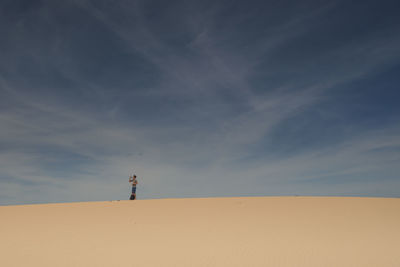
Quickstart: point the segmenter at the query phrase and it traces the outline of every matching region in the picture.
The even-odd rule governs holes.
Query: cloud
[[[52,201],[97,200],[124,198],[129,192],[125,178],[133,170],[139,175],[140,193],[142,198],[279,194],[364,195],[396,196],[398,168],[395,163],[399,156],[398,114],[397,110],[385,124],[371,125],[363,112],[384,105],[376,100],[376,93],[385,79],[391,93],[398,80],[387,73],[395,68],[399,59],[399,41],[396,28],[398,22],[390,12],[376,20],[378,27],[367,22],[375,14],[370,2],[361,18],[352,18],[344,6],[352,10],[355,6],[342,2],[318,5],[311,1],[292,9],[280,4],[260,3],[243,6],[225,2],[172,2],[166,5],[156,1],[120,1],[111,5],[105,2],[69,1],[59,7],[48,1],[43,1],[41,5],[11,12],[23,15],[1,20],[10,28],[4,31],[11,41],[3,46],[7,54],[0,56],[0,91],[2,95],[0,115],[0,189],[0,203],[27,203]],[[343,102],[345,96],[352,96],[364,93],[359,103]],[[352,22],[362,22],[371,30],[367,31]],[[372,82],[378,84],[368,90],[362,90]],[[388,114],[381,112],[375,119],[382,119]]]

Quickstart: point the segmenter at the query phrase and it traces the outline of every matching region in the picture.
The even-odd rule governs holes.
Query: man
[[[136,177],[136,175],[134,175],[129,177],[129,183],[133,184],[132,185],[132,193],[130,197],[130,200],[135,200],[136,198],[136,186],[138,183]]]

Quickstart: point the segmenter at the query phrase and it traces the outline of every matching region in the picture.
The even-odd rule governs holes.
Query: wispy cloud
[[[126,178],[130,171],[139,173],[141,198],[281,194],[366,195],[396,196],[399,186],[397,175],[400,145],[397,110],[392,116],[393,120],[371,125],[362,111],[378,107],[385,109],[384,103],[371,101],[380,87],[362,91],[367,80],[382,85],[384,76],[398,66],[399,54],[398,21],[390,11],[390,3],[384,3],[380,15],[374,11],[375,4],[367,2],[364,13],[352,18],[349,12],[355,6],[340,1],[334,4],[320,5],[310,1],[289,10],[286,5],[267,3],[240,5],[223,1],[211,2],[175,2],[121,1],[111,4],[89,1],[68,1],[58,7],[49,1],[43,1],[40,5],[24,8],[5,4],[9,16],[2,19],[4,35],[11,41],[2,45],[6,54],[0,55],[0,106],[0,203],[16,203],[126,198]],[[340,99],[364,91],[364,98],[355,103],[345,103]],[[393,95],[398,79],[388,75],[385,89]],[[384,111],[373,116],[377,119],[387,116]],[[375,17],[374,23],[368,23],[370,17]],[[364,23],[365,30],[356,23]]]

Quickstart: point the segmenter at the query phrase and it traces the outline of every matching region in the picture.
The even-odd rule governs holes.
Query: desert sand
[[[0,206],[0,266],[178,266],[361,266],[400,266],[400,199],[376,198],[302,197],[256,197],[250,198],[159,199],[155,200],[118,201],[12,206]]]

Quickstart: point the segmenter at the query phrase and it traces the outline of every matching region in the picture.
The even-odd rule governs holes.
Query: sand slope
[[[0,266],[309,266],[400,266],[400,199],[357,198],[283,197],[262,197],[254,198],[169,199],[35,205],[0,207]]]

